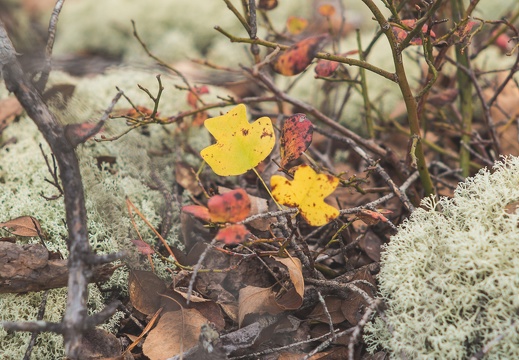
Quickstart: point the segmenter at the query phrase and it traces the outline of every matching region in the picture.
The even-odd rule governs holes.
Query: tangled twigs
[[[62,322],[57,324],[44,322],[16,323],[3,323],[4,328],[13,330],[30,331],[51,331],[63,334],[66,354],[70,359],[77,357],[84,331],[98,324],[116,311],[115,307],[109,307],[94,317],[88,317],[86,305],[88,298],[87,284],[92,272],[93,263],[97,262],[89,244],[84,193],[78,160],[75,153],[75,146],[71,143],[66,135],[66,129],[48,109],[34,85],[26,78],[21,67],[16,58],[16,52],[2,23],[0,23],[0,62],[6,86],[9,91],[13,92],[29,116],[33,120],[48,143],[57,160],[63,190],[66,213],[66,222],[68,230],[68,241],[69,257],[68,262],[69,272],[67,308]]]

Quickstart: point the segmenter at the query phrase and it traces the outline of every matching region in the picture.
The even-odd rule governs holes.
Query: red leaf
[[[332,75],[335,72],[339,65],[339,62],[321,59],[317,62],[315,69],[315,72],[318,76],[323,77],[328,77]]]
[[[207,222],[211,222],[211,217],[209,213],[209,209],[203,206],[195,205],[188,205],[182,207],[182,212],[184,212],[192,215],[198,218]]]
[[[251,203],[247,193],[242,189],[237,189],[221,195],[216,195],[209,199],[208,204],[210,218],[212,222],[237,222],[243,220],[249,215],[251,207]]]
[[[285,167],[290,161],[298,159],[306,150],[310,145],[312,141],[313,129],[313,125],[310,120],[307,119],[305,114],[298,113],[291,116],[285,122],[282,131],[280,147],[281,157],[281,166]]]
[[[409,32],[397,26],[393,26],[393,32],[395,36],[399,42],[403,41],[407,36]],[[401,21],[402,24],[414,30],[416,23],[416,19],[407,19]],[[409,45],[422,45],[422,41],[420,37],[415,37],[410,41]],[[426,34],[428,31],[428,25],[423,25],[422,29],[422,33]],[[435,33],[431,29],[430,34],[432,38],[436,37]]]
[[[369,225],[373,225],[381,221],[383,222],[387,222],[389,220],[382,214],[388,214],[393,213],[389,210],[383,210],[373,211],[365,209],[364,209],[357,213],[357,217],[364,222]]]
[[[298,74],[304,71],[311,63],[316,54],[322,46],[322,43],[329,35],[320,35],[305,39],[295,44],[277,56],[272,65],[274,71],[285,76],[290,76]]]
[[[248,237],[250,233],[243,224],[233,224],[219,230],[216,236],[216,241],[221,241],[228,245],[237,244],[244,242]]]
[[[143,241],[139,239],[131,239],[132,242],[136,247],[139,252],[145,255],[149,255],[154,253],[154,251],[150,246],[150,245]]]

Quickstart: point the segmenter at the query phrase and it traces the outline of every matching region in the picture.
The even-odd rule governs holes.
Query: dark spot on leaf
[[[249,130],[245,129],[241,129],[241,131],[243,135],[243,136],[247,136],[249,132]]]

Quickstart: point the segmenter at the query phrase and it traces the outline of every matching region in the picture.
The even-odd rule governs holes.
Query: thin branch
[[[45,62],[38,81],[36,87],[39,92],[43,92],[47,83],[52,66],[52,53],[55,37],[56,30],[57,26],[58,18],[65,0],[57,0],[50,18],[49,22],[48,33],[48,37],[45,52]]]

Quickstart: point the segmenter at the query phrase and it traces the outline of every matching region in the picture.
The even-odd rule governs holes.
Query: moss
[[[417,209],[393,237],[382,256],[382,268],[379,276],[380,294],[388,306],[386,313],[387,324],[378,319],[366,329],[369,333],[364,337],[373,350],[380,346],[390,351],[394,359],[403,355],[413,359],[460,359],[469,357],[499,335],[505,335],[492,349],[484,359],[519,358],[519,334],[516,328],[511,330],[511,324],[518,321],[519,297],[519,213],[515,205],[519,198],[519,158],[508,157],[495,165],[493,173],[485,169],[458,186],[452,199],[443,198],[437,203],[431,199],[425,199],[422,204],[423,209]]]

